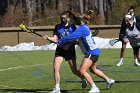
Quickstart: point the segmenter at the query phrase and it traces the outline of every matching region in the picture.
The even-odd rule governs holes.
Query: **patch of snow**
[[[35,46],[34,42],[30,42],[32,43],[20,43],[14,46],[4,46],[0,47],[0,51],[28,51],[43,50],[55,50],[57,45],[53,43],[48,44],[40,46]],[[97,47],[101,48],[99,49],[104,49],[117,48],[121,48],[122,44],[121,42],[118,42],[112,46],[109,44],[109,41],[113,38],[106,38],[94,37],[95,41],[97,45]],[[128,43],[126,47],[129,48],[131,48],[131,45]]]

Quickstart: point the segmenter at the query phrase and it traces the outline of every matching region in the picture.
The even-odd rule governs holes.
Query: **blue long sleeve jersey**
[[[65,37],[58,40],[58,44],[61,45],[65,44],[65,43],[73,41],[77,39],[79,39],[79,41],[80,47],[84,54],[92,55],[96,55],[99,56],[100,55],[100,51],[99,48],[97,48],[96,44],[90,30],[89,29],[86,25],[82,25],[76,29],[73,33]]]

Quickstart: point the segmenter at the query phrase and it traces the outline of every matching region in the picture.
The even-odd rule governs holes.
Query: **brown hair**
[[[90,10],[85,13],[80,14],[82,13],[76,13],[74,14],[73,12],[73,18],[74,20],[79,19],[80,19],[86,23],[87,23],[87,22],[91,17],[93,13],[93,11],[91,10]]]
[[[63,15],[67,15],[65,16],[70,17],[70,15],[69,11],[65,11],[61,13],[60,16],[61,17]]]

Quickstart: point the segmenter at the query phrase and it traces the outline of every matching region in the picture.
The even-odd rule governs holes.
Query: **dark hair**
[[[67,11],[65,11],[61,13],[60,16],[61,17],[63,15],[67,15],[65,16],[70,17],[70,13]]]
[[[134,6],[130,6],[128,9],[128,11],[132,9],[133,10],[134,10]]]

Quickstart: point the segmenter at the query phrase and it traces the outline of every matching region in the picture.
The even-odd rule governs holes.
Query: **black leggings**
[[[134,46],[136,47],[131,47],[133,48],[133,52],[134,54],[137,58],[140,63],[140,56],[139,49],[140,51],[140,46]]]

